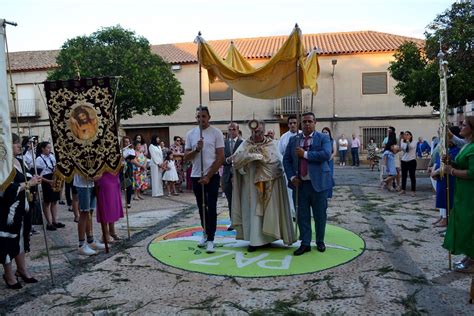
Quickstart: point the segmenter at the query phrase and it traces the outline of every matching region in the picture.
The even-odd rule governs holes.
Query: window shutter
[[[372,73],[362,73],[362,95],[381,94],[388,94],[387,87],[387,72],[374,72]]]

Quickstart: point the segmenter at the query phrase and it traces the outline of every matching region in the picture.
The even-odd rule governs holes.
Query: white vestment
[[[287,146],[290,138],[302,132],[300,129],[298,132],[294,132],[288,131],[282,135],[278,144],[278,149],[282,157],[284,156],[286,149]],[[293,191],[291,188],[287,187],[288,196],[289,200],[292,217],[296,218],[296,214],[293,197]],[[286,173],[285,175],[285,183],[289,182],[286,178]]]
[[[236,239],[249,240],[251,246],[261,246],[282,238],[285,244],[289,245],[296,241],[292,220],[281,158],[276,146],[268,137],[261,143],[254,143],[250,140],[245,140],[239,147],[232,157],[234,168],[232,203],[232,224],[236,231]]]
[[[152,196],[155,197],[164,195],[163,190],[162,172],[159,167],[163,162],[163,154],[160,146],[156,146],[151,144],[149,148],[149,151],[151,159],[150,170],[151,170],[152,190]]]

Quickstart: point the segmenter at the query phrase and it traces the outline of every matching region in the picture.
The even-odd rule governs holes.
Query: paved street
[[[471,276],[448,271],[448,253],[441,248],[442,230],[432,228],[431,223],[438,217],[430,182],[426,174],[418,173],[418,192],[416,198],[379,190],[378,172],[372,172],[366,168],[336,167],[335,176],[337,186],[328,211],[329,223],[353,231],[364,239],[366,248],[362,255],[349,263],[316,273],[282,277],[248,278],[217,276],[185,271],[162,264],[148,254],[147,246],[157,236],[179,228],[198,224],[199,220],[192,193],[185,193],[175,197],[152,198],[148,195],[144,201],[134,201],[129,216],[132,238],[127,241],[126,218],[122,219],[117,225],[119,233],[125,239],[112,246],[110,253],[87,258],[77,253],[77,234],[72,215],[61,205],[61,220],[68,226],[55,232],[47,232],[54,272],[55,284],[51,285],[42,232],[33,236],[32,251],[28,256],[28,262],[35,277],[40,278],[40,283],[15,291],[1,287],[0,314],[70,314],[79,313],[104,315],[109,313],[130,314],[197,315],[208,314],[231,315],[320,314],[333,315],[387,314],[474,315],[474,305],[468,305]],[[227,212],[225,198],[219,198],[219,212]],[[99,237],[99,226],[95,225],[95,235]]]

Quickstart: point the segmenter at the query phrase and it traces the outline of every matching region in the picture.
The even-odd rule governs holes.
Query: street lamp
[[[331,73],[332,79],[332,114],[333,118],[332,123],[332,130],[334,134],[336,125],[335,118],[337,118],[337,116],[335,106],[336,106],[335,101],[335,67],[337,63],[337,59],[334,59],[331,61],[332,65],[332,75]]]

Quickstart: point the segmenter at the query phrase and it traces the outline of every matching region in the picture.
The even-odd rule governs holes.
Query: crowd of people
[[[338,152],[340,166],[345,166],[347,152],[350,148],[352,166],[359,166],[360,141],[354,133],[350,141],[342,135],[337,141],[328,126],[316,131],[316,116],[312,113],[302,114],[301,130],[298,129],[296,117],[290,116],[287,121],[289,130],[276,141],[272,130],[265,131],[265,122],[257,121],[250,126],[252,133],[248,139],[242,139],[238,123],[232,122],[228,125],[227,136],[210,124],[210,114],[207,107],[199,107],[196,113],[197,126],[188,132],[185,139],[176,135],[168,149],[158,135],[153,135],[148,145],[140,133],[133,140],[127,136],[122,138],[123,171],[116,174],[106,173],[93,179],[76,174],[65,186],[67,203],[77,225],[79,254],[90,256],[105,248],[104,241],[109,245],[121,239],[116,233],[114,224],[124,215],[121,189],[125,187],[126,207],[130,207],[133,200],[144,199],[143,193],[150,188],[152,197],[179,195],[183,190],[184,185],[194,193],[203,231],[198,247],[205,248],[207,253],[215,252],[214,240],[217,226],[217,201],[221,187],[227,199],[231,224],[228,229],[236,231],[236,239],[248,241],[248,252],[271,246],[273,242],[281,239],[286,246],[302,240],[293,255],[300,256],[312,250],[312,234],[311,215],[314,219],[316,236],[315,249],[323,253],[326,248],[324,241],[328,201],[332,196],[334,167]],[[381,153],[381,181],[383,189],[406,194],[408,176],[411,184],[410,191],[412,196],[416,195],[416,157],[431,156],[430,170],[436,192],[436,207],[440,209],[439,219],[433,224],[438,227],[448,226],[443,246],[454,254],[464,254],[465,258],[455,264],[457,272],[474,272],[473,218],[472,207],[474,203],[474,148],[473,141],[474,117],[467,117],[460,128],[450,127],[450,144],[447,156],[441,157],[435,138],[431,146],[420,137],[417,142],[410,131],[400,132],[398,140],[393,126],[388,128]],[[56,162],[49,141],[34,145],[33,139],[26,140],[22,149],[18,135],[13,135],[13,148],[16,173],[10,184],[1,189],[0,218],[0,258],[5,270],[3,277],[8,288],[21,289],[20,277],[26,284],[38,282],[28,270],[25,258],[32,229],[32,213],[38,212],[38,191],[34,189],[40,184],[43,195],[43,210],[47,231],[53,231],[66,227],[58,219],[58,203],[61,195],[53,189],[53,178]],[[366,147],[370,170],[378,166],[378,149],[373,138]],[[98,222],[107,224],[101,238],[94,238],[92,218],[94,211]],[[294,220],[298,226],[300,234],[296,237]],[[12,266],[14,260],[17,268],[14,273]],[[449,200],[445,194],[449,186]]]
[[[408,176],[410,177],[412,197],[416,195],[416,177],[417,157],[430,157],[429,170],[436,196],[435,207],[439,209],[439,218],[433,222],[433,227],[447,227],[443,247],[449,250],[452,254],[465,256],[462,260],[455,263],[455,271],[469,273],[474,272],[474,213],[472,212],[474,203],[474,146],[473,142],[474,122],[474,117],[470,116],[465,119],[460,126],[450,126],[448,132],[448,148],[445,156],[441,157],[440,153],[442,145],[433,137],[432,147],[420,137],[415,141],[411,132],[407,131],[400,133],[400,139],[396,139],[395,128],[389,127],[382,158],[382,187],[390,191],[398,190],[401,195],[405,194]]]

